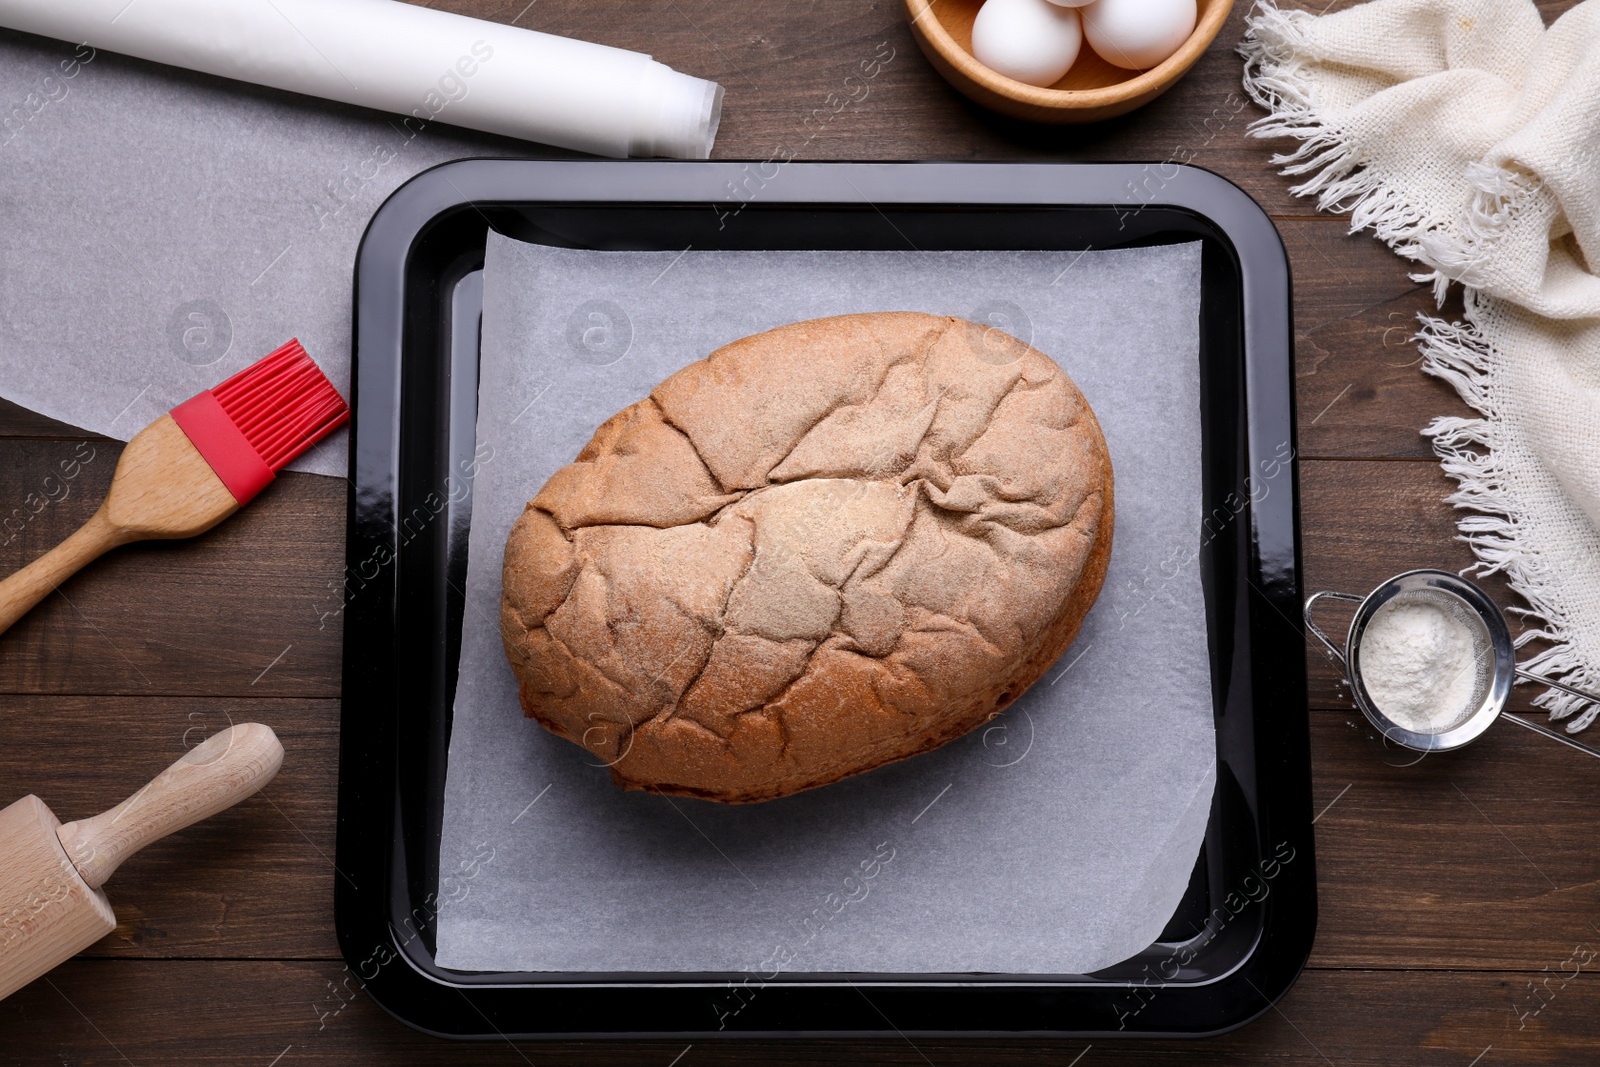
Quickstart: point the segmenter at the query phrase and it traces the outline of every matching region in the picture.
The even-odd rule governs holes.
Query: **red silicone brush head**
[[[170,415],[241,506],[248,502],[288,463],[348,419],[349,407],[296,339],[225,381],[173,409]]]
[[[291,339],[288,343],[210,390],[220,406],[269,468],[276,473],[322,437],[347,421],[349,409],[345,401],[296,339]]]

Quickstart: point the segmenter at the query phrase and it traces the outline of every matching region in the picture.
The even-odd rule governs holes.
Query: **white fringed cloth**
[[[1376,0],[1326,17],[1258,5],[1242,45],[1245,89],[1269,114],[1251,127],[1254,136],[1295,138],[1300,146],[1273,159],[1321,209],[1351,213],[1352,231],[1367,229],[1421,267],[1417,280],[1432,280],[1440,302],[1453,282],[1464,286],[1465,322],[1423,316],[1419,335],[1424,371],[1450,382],[1481,418],[1438,417],[1424,430],[1459,489],[1449,499],[1464,512],[1458,526],[1484,573],[1503,572],[1529,606],[1533,625],[1521,640],[1549,642],[1529,666],[1592,692],[1600,683],[1600,276],[1600,0],[1584,0],[1546,29],[1532,0]],[[1549,690],[1536,701],[1575,732],[1591,724],[1600,708]]]

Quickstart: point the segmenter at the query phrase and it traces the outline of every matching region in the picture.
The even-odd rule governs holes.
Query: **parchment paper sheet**
[[[259,359],[293,335],[299,337],[344,396],[349,396],[351,266],[371,212],[403,181],[428,166],[460,156],[526,154],[536,147],[432,123],[415,136],[394,117],[180,70],[12,31],[0,31],[0,396],[57,420],[126,440],[168,409]],[[342,476],[346,473],[347,440],[341,429],[292,466]]]
[[[442,837],[438,962],[476,970],[804,971],[1077,973],[1104,967],[1140,951],[1157,937],[1182,896],[1207,820],[1216,766],[1206,636],[1198,568],[1161,565],[1190,555],[1200,536],[1198,368],[1199,245],[1102,252],[588,252],[526,245],[491,234],[486,268],[478,442],[466,609]],[[1106,588],[1063,660],[995,722],[935,752],[789,799],[738,807],[617,791],[596,758],[523,718],[496,627],[504,537],[527,499],[586,443],[597,425],[679,367],[738,337],[795,320],[838,313],[902,309],[955,314],[1000,325],[1055,357],[1081,386],[1106,431],[1116,473],[1116,539]]]

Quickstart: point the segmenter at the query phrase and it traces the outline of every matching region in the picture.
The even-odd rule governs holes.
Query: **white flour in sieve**
[[[1379,709],[1395,724],[1417,733],[1436,733],[1455,725],[1467,711],[1475,686],[1475,650],[1472,635],[1464,624],[1439,607],[1423,602],[1396,601],[1388,602],[1373,615],[1362,634],[1360,646],[1360,671],[1366,690]]]

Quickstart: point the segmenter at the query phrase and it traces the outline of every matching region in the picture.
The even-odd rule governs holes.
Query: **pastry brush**
[[[253,499],[287,463],[348,419],[349,407],[296,339],[220,384],[179,405],[137,434],[121,453],[107,498],[86,524],[53,549],[0,583],[0,633],[74,573],[108,550],[137,540],[187,538],[210,529]]]

